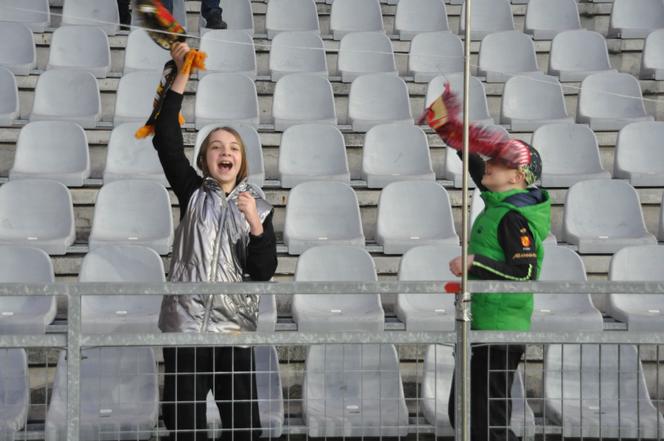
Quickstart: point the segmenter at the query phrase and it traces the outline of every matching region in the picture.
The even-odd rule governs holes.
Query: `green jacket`
[[[469,254],[478,254],[499,261],[505,262],[505,256],[498,239],[498,227],[503,217],[511,210],[518,211],[527,221],[535,241],[535,250],[537,254],[537,275],[539,275],[543,258],[543,251],[542,242],[548,235],[550,231],[550,197],[546,191],[542,190],[539,198],[532,201],[530,205],[518,206],[507,201],[516,201],[514,196],[521,193],[528,194],[529,190],[511,190],[506,192],[499,193],[486,191],[480,194],[485,203],[485,208],[476,219],[472,227],[469,244]],[[533,293],[516,294],[502,293],[473,293],[471,307],[472,317],[472,329],[479,330],[501,330],[526,331],[530,329],[533,306]],[[530,280],[530,276],[522,280]]]

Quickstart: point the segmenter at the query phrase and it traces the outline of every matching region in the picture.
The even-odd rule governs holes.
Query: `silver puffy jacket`
[[[243,181],[227,196],[214,179],[206,178],[202,184],[191,196],[186,211],[175,234],[169,280],[173,282],[243,282],[250,227],[244,216],[236,205],[237,198],[241,192],[250,192],[256,200],[257,210],[262,223],[272,209],[260,188]],[[221,294],[213,295],[164,296],[159,319],[159,328],[164,332],[226,332],[243,330],[256,331],[258,312],[258,295],[233,296]]]

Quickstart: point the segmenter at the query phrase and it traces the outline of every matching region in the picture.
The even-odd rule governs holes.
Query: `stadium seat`
[[[640,74],[642,79],[647,79],[664,80],[664,28],[650,33],[646,39],[643,51]]]
[[[560,31],[580,29],[581,25],[578,11],[577,0],[529,0],[526,14],[525,25],[525,32],[532,35],[535,40],[552,40]]]
[[[573,118],[569,117],[566,106],[562,88],[557,78],[540,74],[538,75],[512,77],[506,81],[503,94],[501,112],[501,123],[509,125],[512,131],[520,132],[527,131],[532,131],[545,124],[573,122]]]
[[[376,228],[376,239],[378,244],[383,246],[383,254],[402,254],[414,246],[433,244],[458,244],[459,240],[455,229],[449,197],[447,191],[436,182],[416,181],[401,181],[387,185],[382,191],[379,198]]]
[[[13,166],[9,173],[9,179],[31,178],[52,179],[71,187],[81,187],[90,174],[90,163],[87,138],[85,132],[78,124],[68,121],[37,121],[29,123],[21,129],[16,146],[16,152]]]
[[[392,74],[379,73],[364,75],[355,79],[351,85],[349,96],[349,117],[353,130],[357,132],[365,132],[375,125],[393,122],[413,123],[407,86],[402,79]]]
[[[29,75],[31,71],[36,68],[36,50],[32,31],[26,24],[10,22],[0,22],[0,41],[11,42],[13,43],[0,46],[0,66],[6,67],[15,75]],[[2,7],[0,4],[0,12]]]
[[[353,189],[345,183],[330,181],[319,182],[313,181],[302,183],[290,190],[286,209],[283,238],[285,243],[288,247],[288,253],[292,255],[298,255],[313,246],[330,244],[337,245],[350,245],[363,247],[365,242],[358,201]]]
[[[159,414],[159,392],[156,363],[152,348],[144,347],[106,347],[85,349],[81,353],[80,378],[80,410],[79,435],[82,440],[112,439],[117,440],[148,440],[153,437]],[[67,367],[66,352],[62,351],[59,357],[53,385],[51,400],[46,417],[45,432],[45,441],[65,441],[67,421]]]
[[[153,105],[156,89],[161,80],[161,71],[136,71],[123,75],[119,82],[116,97],[114,120],[114,125],[117,126],[124,123],[139,122],[145,122],[153,111]]]
[[[657,237],[659,241],[664,241],[664,194],[662,198],[662,202],[660,205],[660,215],[659,220],[658,233]]]
[[[532,145],[536,147],[542,158],[543,166],[541,182],[544,187],[565,188],[581,181],[593,179],[610,179],[612,175],[602,167],[597,138],[591,129],[585,125],[568,123],[543,125],[533,133]]]
[[[52,255],[65,255],[68,246],[73,244],[75,237],[75,231],[73,205],[69,190],[62,183],[45,179],[24,179],[7,182],[0,187],[0,244],[7,245],[19,245],[37,247]]]
[[[406,437],[408,430],[408,414],[399,367],[399,358],[394,345],[386,344],[380,345],[372,344],[335,345],[311,345],[306,358],[303,391],[302,390],[304,421],[309,437]]]
[[[426,134],[418,126],[409,126],[398,124],[386,124],[375,126],[366,133],[365,137],[362,160],[362,178],[366,181],[369,188],[382,188],[393,182],[407,180],[418,180],[435,181],[435,174],[433,170]]]
[[[628,331],[645,332],[661,332],[664,328],[662,317],[664,313],[664,295],[658,294],[653,295],[613,293],[608,296],[607,309],[608,314],[620,321],[627,324]],[[609,280],[614,281],[651,281],[658,282],[664,280],[664,246],[654,245],[627,247],[620,250],[612,257],[609,272]]]
[[[656,243],[655,237],[646,230],[644,219],[639,198],[635,190],[626,181],[602,179],[585,181],[574,184],[569,190],[566,198],[563,225],[563,238],[566,242],[577,246],[580,253],[611,254],[626,246],[652,244]]]
[[[0,3],[0,21],[17,22],[27,25],[33,32],[40,33],[45,32],[50,24],[50,9],[48,0],[3,0]]]
[[[616,178],[628,179],[633,186],[640,187],[664,187],[664,151],[661,145],[661,141],[664,136],[664,122],[634,122],[626,126],[619,132],[615,151],[614,174]]]
[[[206,69],[198,72],[199,79],[210,73],[216,72],[233,73],[243,73],[255,81],[257,73],[256,57],[253,39],[247,32],[239,30],[211,30],[204,35],[201,39],[200,50],[208,54],[205,63]]]
[[[308,73],[317,74],[327,78],[328,74],[328,69],[325,50],[322,39],[318,33],[314,32],[282,32],[275,36],[272,41],[269,58],[269,66],[272,81],[276,82],[284,76],[293,73]]]
[[[478,74],[486,77],[486,82],[504,82],[515,74],[526,75],[535,73],[539,71],[534,44],[530,36],[517,31],[505,31],[490,34],[483,38],[480,46]]]
[[[544,332],[575,331],[601,332],[604,328],[602,313],[594,307],[590,294],[581,293],[577,294],[553,294],[535,293],[531,330]],[[544,247],[544,258],[538,280],[545,281],[587,281],[585,267],[579,255],[569,248],[547,243]]]
[[[103,172],[103,180],[105,184],[115,181],[127,179],[142,179],[153,180],[160,183],[165,187],[169,185],[165,176],[156,151],[152,143],[152,135],[138,140],[135,136],[136,132],[144,123],[126,123],[115,127],[111,133],[107,149],[105,168]]]
[[[461,160],[458,156],[457,151],[447,146],[446,151],[444,170],[444,178],[451,181],[454,188],[461,188],[462,186],[463,173],[462,169],[463,165]],[[507,136],[509,135],[504,128],[500,126],[493,126],[491,129],[502,132]],[[470,188],[475,188],[475,182],[470,178],[468,182]]]
[[[401,0],[397,6],[395,16],[395,31],[399,36],[401,40],[412,40],[415,35],[424,32],[445,31],[449,30],[445,5],[443,0]]]
[[[470,117],[470,121],[485,125],[493,125],[494,121],[489,112],[487,98],[484,86],[480,80],[475,77],[471,77],[470,92],[471,90]],[[450,83],[450,89],[457,94],[458,99],[461,104],[464,94],[464,90],[463,83],[464,81],[462,73],[451,73],[437,76],[431,80],[428,86],[425,103],[428,106],[443,93],[446,81]]]
[[[0,334],[45,334],[47,326],[55,319],[57,305],[55,296],[2,296],[0,300]],[[53,266],[49,257],[42,249],[20,246],[0,246],[0,283],[32,283],[47,284],[55,282]],[[2,434],[3,425],[0,418],[0,434]],[[0,415],[4,414],[0,410]]]
[[[323,124],[304,124],[302,125],[292,126],[285,130],[282,136],[279,151],[278,167],[282,188],[291,188],[302,182],[316,180],[330,180],[343,182],[350,185],[350,175],[344,137],[336,126]]]
[[[0,349],[0,370],[3,374],[3,380],[0,384],[0,435],[7,440],[19,439],[22,435],[18,433],[26,426],[30,407],[30,386],[26,353],[24,349]]]
[[[428,82],[440,74],[446,74],[459,72],[463,72],[463,46],[459,37],[452,33],[447,31],[431,32],[418,34],[412,38],[408,61],[408,71],[416,83]]]
[[[320,32],[317,8],[314,0],[271,0],[267,5],[267,11],[265,17],[265,23],[268,39],[273,39],[279,32],[298,31],[309,31]]]
[[[169,196],[165,188],[157,182],[142,180],[121,180],[104,185],[99,191],[97,195],[91,232],[89,239],[89,249],[93,250],[104,245],[138,245],[150,247],[160,254],[164,255],[169,253],[173,238],[173,222]]]
[[[196,128],[200,129],[206,125],[223,122],[240,122],[257,127],[259,123],[259,111],[256,87],[252,79],[246,75],[233,73],[212,73],[204,76],[198,83],[195,106],[195,120]],[[219,97],[225,97],[221,101]]]
[[[9,126],[13,124],[14,120],[18,118],[19,114],[19,99],[17,83],[13,73],[5,67],[0,66],[0,125],[5,126]]]
[[[255,128],[246,124],[229,122],[225,124],[211,124],[204,127],[198,131],[195,142],[194,151],[192,158],[197,158],[203,141],[212,129],[219,127],[229,127],[235,129],[240,135],[244,144],[247,157],[248,167],[248,181],[262,187],[265,179],[265,173],[262,147],[260,137]],[[195,159],[191,163],[198,173],[202,176],[203,172],[198,168]]]
[[[29,121],[46,120],[64,120],[76,122],[84,128],[94,128],[101,117],[101,99],[98,84],[94,76],[89,72],[74,70],[65,70],[55,69],[46,71],[40,75],[35,88],[33,106]]]
[[[62,25],[85,25],[98,26],[109,35],[115,35],[119,29],[119,12],[117,2],[102,0],[64,0],[62,11]]]
[[[141,70],[149,70],[162,72],[165,64],[171,59],[169,52],[158,45],[154,42],[145,30],[141,29],[134,29],[129,33],[125,50],[124,67],[124,74]]]
[[[583,80],[579,94],[577,109],[577,122],[589,124],[592,129],[596,131],[618,130],[632,122],[653,120],[653,117],[646,113],[639,82],[636,78],[629,74],[613,72],[591,74]]]
[[[544,359],[544,412],[552,423],[562,425],[562,436],[568,438],[596,438],[600,437],[625,439],[632,438],[653,439],[664,430],[664,422],[650,399],[641,362],[635,346],[626,344],[622,345],[608,344],[560,345],[552,344],[546,347]]]
[[[283,77],[277,82],[274,89],[272,114],[274,118],[274,127],[276,131],[282,131],[293,125],[308,123],[326,123],[336,125],[337,120],[333,90],[329,81],[320,75],[305,73],[294,73]]]
[[[453,331],[455,327],[454,296],[421,294],[398,294],[395,310],[397,316],[405,325],[407,331]],[[459,279],[449,271],[449,261],[462,254],[459,245],[444,244],[446,245],[426,245],[412,248],[405,253],[400,262],[398,277],[399,281],[437,281],[444,282]]]
[[[341,40],[339,48],[338,59],[338,68],[343,82],[351,82],[359,76],[366,74],[382,72],[398,74],[391,42],[389,38],[382,32],[355,32],[346,34]]]
[[[330,20],[330,29],[335,40],[339,40],[345,35],[350,32],[375,31],[383,31],[383,22],[381,6],[378,0],[335,0],[331,7]]]
[[[300,332],[370,332],[379,332],[384,330],[384,313],[379,294],[360,293],[332,295],[296,294],[293,297],[292,314]],[[362,248],[354,246],[338,246],[333,245],[309,248],[298,258],[294,278],[298,282],[331,282],[335,281],[358,282],[377,282],[377,277],[374,261],[367,251]]]
[[[254,34],[254,24],[251,0],[236,0],[230,1],[224,0],[221,4],[223,11],[223,18],[227,25],[227,29],[234,30],[243,30],[252,35]],[[206,22],[202,14],[199,17],[199,27],[201,36],[211,29],[206,28]]]
[[[515,27],[514,21],[512,15],[512,11],[509,0],[474,0],[472,4],[471,20],[472,24],[471,33],[471,40],[476,41],[481,40],[486,36],[492,33],[503,31],[513,31]],[[465,21],[466,5],[464,1],[462,8],[459,24],[459,33],[464,36],[465,28]]]
[[[608,36],[624,39],[639,38],[646,38],[649,33],[659,28],[664,28],[664,3],[660,0],[614,0],[609,26]]]
[[[111,57],[108,36],[99,26],[61,26],[53,32],[50,49],[47,69],[73,69],[91,72],[97,78],[105,78],[111,68]]]
[[[613,71],[610,60],[606,41],[600,33],[587,30],[571,30],[559,33],[552,41],[548,71],[549,75],[558,76],[562,82],[573,81],[582,81],[590,74],[607,71]]]

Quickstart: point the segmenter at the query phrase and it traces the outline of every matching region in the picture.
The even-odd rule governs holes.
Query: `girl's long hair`
[[[246,148],[241,136],[238,131],[230,127],[225,126],[215,128],[208,134],[202,142],[201,147],[196,162],[197,166],[203,173],[205,177],[210,176],[206,158],[211,138],[214,133],[221,131],[225,131],[233,135],[240,146],[242,159],[236,180],[236,185],[248,176]]]

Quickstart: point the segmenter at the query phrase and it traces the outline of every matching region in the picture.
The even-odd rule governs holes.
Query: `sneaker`
[[[227,29],[227,23],[222,20],[222,15],[220,10],[216,10],[211,12],[205,17],[206,23],[206,28],[211,29]]]

